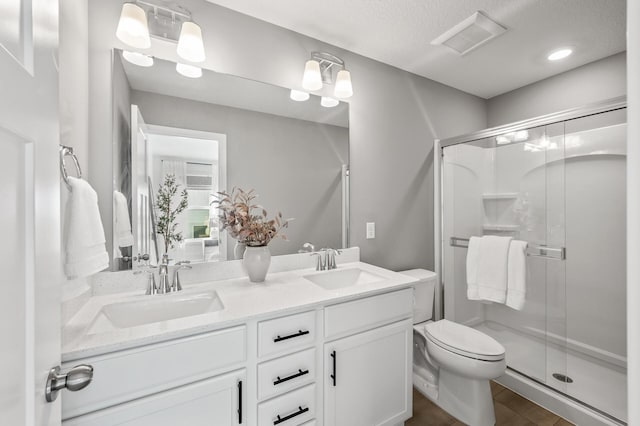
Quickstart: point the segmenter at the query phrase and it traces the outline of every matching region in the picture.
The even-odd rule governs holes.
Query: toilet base
[[[474,426],[491,426],[495,425],[495,416],[494,407],[489,380],[485,379],[471,379],[467,377],[463,377],[446,370],[440,369],[437,401],[435,401],[438,405],[450,414],[466,424]]]

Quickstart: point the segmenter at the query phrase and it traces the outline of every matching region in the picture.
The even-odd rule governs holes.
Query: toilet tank
[[[420,280],[414,284],[414,304],[413,308],[414,312],[414,324],[420,323],[428,320],[432,320],[433,316],[435,295],[435,288],[437,280],[437,276],[435,272],[430,271],[423,269],[414,269],[410,270],[402,271],[400,273]]]

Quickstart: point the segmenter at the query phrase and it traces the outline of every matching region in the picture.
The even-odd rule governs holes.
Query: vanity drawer
[[[311,345],[315,342],[316,334],[316,311],[310,311],[302,313],[291,315],[270,320],[258,322],[258,356],[262,357],[273,354],[291,351]]]
[[[316,376],[316,349],[312,348],[307,350],[272,360],[258,365],[258,399],[262,400],[290,390],[307,383],[314,381]]]
[[[310,420],[315,418],[316,402],[316,393],[315,383],[262,403],[258,405],[258,426],[289,426],[300,425]]]
[[[324,311],[324,333],[327,340],[367,330],[382,325],[413,316],[413,288],[408,288],[401,290],[326,307]]]
[[[91,384],[80,392],[66,392],[62,400],[62,418],[66,419],[155,393],[231,370],[246,360],[246,326],[242,326],[112,353],[71,362],[62,368],[67,368],[82,362],[94,366],[94,375]]]

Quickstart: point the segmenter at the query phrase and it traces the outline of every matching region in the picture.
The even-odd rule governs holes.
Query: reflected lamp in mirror
[[[321,90],[324,84],[333,84],[334,80],[333,73],[334,69],[338,69],[335,80],[334,97],[340,99],[345,99],[353,96],[353,91],[350,72],[345,69],[344,61],[336,56],[325,52],[311,52],[311,59],[306,62],[302,82],[302,86],[305,90],[314,91]]]
[[[148,55],[143,54],[138,52],[123,51],[122,55],[124,59],[133,64],[144,67],[149,67],[153,66],[154,62],[153,57]]]
[[[201,27],[192,20],[190,12],[182,7],[177,5],[169,7],[162,3],[158,4],[141,0],[124,3],[122,9],[116,32],[117,38],[129,47],[137,49],[147,49],[151,47],[150,36],[177,43],[176,53],[186,61],[196,63],[203,62],[206,58],[203,41]]]

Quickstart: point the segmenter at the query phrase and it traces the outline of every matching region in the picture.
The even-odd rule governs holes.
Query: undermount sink
[[[347,269],[338,269],[330,271],[314,273],[302,277],[321,287],[328,290],[332,290],[347,287],[373,283],[385,280],[385,278],[379,275],[357,268],[351,268]]]
[[[110,304],[102,307],[102,312],[115,328],[125,328],[174,319],[214,312],[222,310],[224,306],[215,291],[203,291],[194,293],[174,293],[166,295],[160,295],[146,296],[142,299]]]

